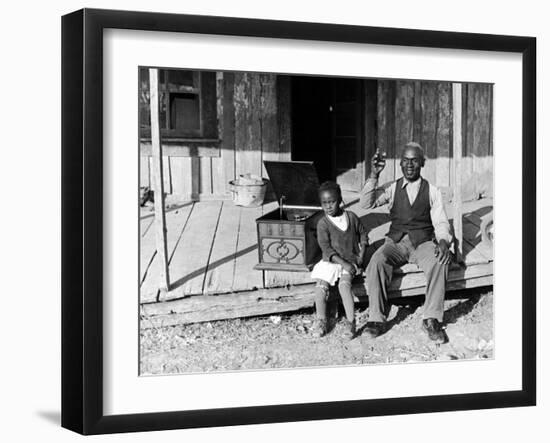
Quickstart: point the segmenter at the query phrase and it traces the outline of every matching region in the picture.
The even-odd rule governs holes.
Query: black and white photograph
[[[140,376],[233,371],[242,371],[446,361],[493,360],[498,341],[494,333],[493,266],[493,164],[494,84],[413,79],[365,78],[140,66],[134,80],[140,108],[135,127],[139,132],[139,155],[127,161],[139,161],[139,187],[135,196],[139,227],[139,370]]]
[[[415,443],[441,438],[445,443],[542,441],[550,411],[550,384],[543,379],[550,366],[548,309],[549,221],[550,161],[542,143],[550,111],[550,30],[543,2],[482,2],[471,0],[445,5],[433,0],[378,2],[217,1],[190,2],[123,0],[79,2],[7,2],[2,29],[3,240],[2,331],[2,442],[76,442],[92,434],[94,441],[237,443],[334,442],[349,440]]]

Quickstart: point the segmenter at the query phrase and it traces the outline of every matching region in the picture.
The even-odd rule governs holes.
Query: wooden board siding
[[[384,169],[381,173],[379,179],[380,184],[388,183],[394,180],[396,176],[395,163],[396,154],[395,137],[395,118],[396,96],[396,83],[393,81],[379,81],[378,84],[378,138],[377,147],[381,153],[385,153],[388,160]]]
[[[262,170],[261,159],[261,145],[260,112],[261,95],[260,76],[255,74],[245,73],[235,73],[235,92],[234,96],[235,112],[235,133],[236,175],[238,176],[247,173],[253,174],[259,176]]]
[[[430,182],[440,187],[448,187],[452,182],[450,163],[452,156],[452,111],[451,82],[392,81],[385,80],[378,82],[378,128],[377,145],[382,151],[387,153],[387,164],[380,177],[380,183],[384,184],[401,176],[399,158],[402,147],[407,141],[416,141],[423,146],[427,159],[423,174]],[[492,85],[484,84],[463,84],[463,138],[464,142],[462,168],[463,179],[462,196],[465,201],[492,195],[493,190],[492,157],[493,153],[492,138]]]
[[[230,199],[232,195],[229,191],[228,182],[241,174],[249,173],[266,176],[262,160],[290,160],[291,148],[290,77],[271,74],[243,73],[225,73],[217,72],[216,77],[216,106],[218,141],[209,141],[205,147],[197,146],[188,146],[183,142],[166,144],[165,150],[168,154],[164,160],[164,184],[169,203],[182,201],[199,200]],[[143,143],[141,148],[140,173],[140,186],[150,186],[150,164],[146,161],[150,154],[148,143]]]
[[[212,179],[212,194],[217,195],[224,195],[226,192],[226,186],[224,160],[221,156],[210,158],[210,164]],[[218,72],[216,75],[216,104],[217,126],[218,134],[221,134],[222,140],[226,138],[224,131],[225,124],[224,117],[224,100],[225,94],[224,77],[224,73]],[[229,177],[233,177],[234,173],[232,172]],[[231,145],[231,149],[234,149],[234,145]],[[225,149],[222,145],[220,149]]]
[[[436,147],[435,152],[436,162],[436,185],[442,187],[452,186],[451,176],[452,128],[451,122],[452,120],[452,88],[451,83],[437,83],[437,121],[435,139],[435,143]]]
[[[419,120],[418,129],[415,127],[415,137],[424,148],[427,159],[437,159],[438,155],[437,134],[438,118],[438,84],[429,82],[415,82],[415,120]],[[436,174],[437,168],[429,167],[423,173],[426,179],[431,183],[436,184],[437,180]]]
[[[253,73],[217,73],[216,75],[216,121],[219,140],[193,146],[166,144],[164,164],[164,184],[169,202],[195,200],[231,199],[228,183],[240,174],[249,173],[266,176],[263,160],[291,160],[291,80],[289,76]],[[363,89],[372,93],[365,95],[365,108],[375,115],[370,126],[367,119],[363,119],[362,129],[365,154],[368,163],[373,145],[387,154],[387,164],[380,177],[380,184],[391,182],[401,175],[399,160],[402,145],[409,141],[417,141],[425,148],[427,159],[423,174],[432,184],[447,188],[452,182],[450,163],[452,158],[452,109],[451,84],[447,82],[371,80],[365,82]],[[462,167],[463,179],[463,197],[465,201],[484,196],[492,196],[493,189],[492,160],[493,147],[492,132],[492,84],[463,84],[463,137],[464,143]],[[143,157],[140,161],[140,186],[150,186],[150,166]],[[360,175],[368,175],[370,166],[366,163],[366,170]],[[142,147],[142,155],[147,155],[148,150]],[[369,96],[374,98],[369,108]]]
[[[277,107],[278,136],[280,160],[288,161],[291,160],[291,80],[289,76],[279,75],[276,80],[277,84],[276,92]]]

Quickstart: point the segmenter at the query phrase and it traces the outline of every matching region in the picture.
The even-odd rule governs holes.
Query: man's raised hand
[[[371,160],[371,177],[376,178],[378,178],[379,175],[384,168],[386,163],[385,159],[386,155],[385,153],[380,153],[379,149],[377,149]]]

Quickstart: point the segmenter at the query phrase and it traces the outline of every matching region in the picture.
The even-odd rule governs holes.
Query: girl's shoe
[[[327,319],[317,319],[314,325],[313,332],[313,336],[317,338],[320,338],[326,335],[328,331],[328,324]]]
[[[345,319],[343,321],[344,324],[344,328],[343,337],[350,340],[354,338],[356,333],[356,325],[355,320],[350,322],[349,320]]]

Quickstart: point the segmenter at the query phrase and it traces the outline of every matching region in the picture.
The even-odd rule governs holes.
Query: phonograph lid
[[[321,207],[318,196],[319,180],[313,162],[309,161],[263,161],[280,205],[283,196],[282,204],[286,207],[290,206]]]

